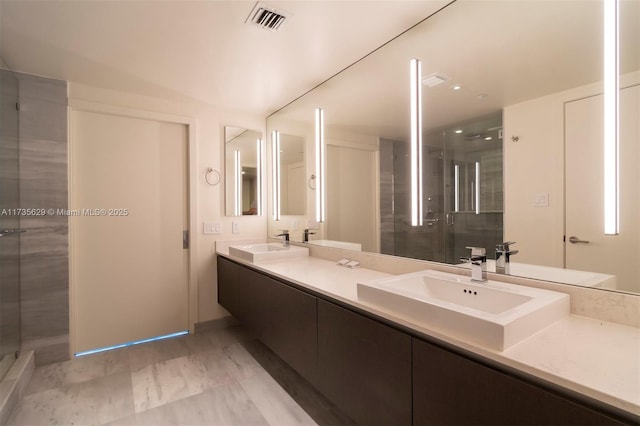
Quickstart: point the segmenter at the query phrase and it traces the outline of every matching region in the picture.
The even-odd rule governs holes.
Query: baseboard
[[[216,319],[198,323],[195,324],[195,333],[200,333],[205,332],[211,330],[216,330],[234,326],[239,324],[238,320],[232,316],[227,316],[220,318]]]

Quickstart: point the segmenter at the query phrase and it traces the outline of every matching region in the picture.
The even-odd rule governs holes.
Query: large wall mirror
[[[363,250],[458,265],[468,246],[485,246],[491,258],[497,244],[507,240],[516,241],[511,274],[579,285],[587,285],[629,292],[640,292],[639,144],[640,30],[640,1],[620,0],[620,235],[605,237],[603,229],[602,139],[603,129],[603,2],[599,0],[571,1],[470,1],[458,0],[268,118],[267,129],[308,136],[307,141],[313,141],[315,108],[325,110],[325,138],[327,145],[327,218],[312,237],[361,243]],[[423,226],[412,227],[409,218],[409,62],[413,57],[422,60],[423,124]]]
[[[230,216],[255,215],[261,214],[261,169],[263,145],[262,133],[258,131],[239,127],[225,126],[224,130],[225,140],[225,215]]]

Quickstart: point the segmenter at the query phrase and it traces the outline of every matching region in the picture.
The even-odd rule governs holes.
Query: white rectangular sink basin
[[[358,284],[357,290],[360,301],[391,313],[408,321],[471,342],[502,351],[569,314],[569,296],[563,293],[493,281],[479,283],[473,282],[469,277],[429,270],[415,273],[386,278]]]
[[[285,246],[280,243],[265,243],[263,244],[240,245],[234,246],[229,246],[229,254],[236,257],[246,260],[253,263],[274,260],[308,256],[309,252],[308,248],[295,246]]]

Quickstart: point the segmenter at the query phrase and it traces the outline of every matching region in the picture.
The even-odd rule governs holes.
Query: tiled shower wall
[[[58,209],[68,209],[67,174],[67,82],[17,73],[19,82],[20,180],[20,199],[22,208],[43,209],[48,213],[43,216],[21,216],[21,228],[28,230],[21,237],[21,326],[23,350],[34,349],[36,354],[36,363],[40,365],[69,359],[69,280],[68,219],[66,215],[58,214]]]
[[[503,239],[503,222],[502,151],[494,147],[475,153],[483,165],[481,179],[483,191],[481,195],[483,212],[479,214],[468,212],[455,213],[447,210],[454,206],[447,206],[446,198],[453,200],[452,185],[447,179],[453,181],[453,159],[446,158],[440,133],[434,133],[428,137],[429,143],[423,145],[425,170],[424,185],[424,213],[425,225],[420,227],[410,227],[410,205],[409,194],[410,182],[409,147],[407,142],[380,138],[380,210],[381,232],[381,253],[410,258],[457,264],[460,258],[469,254],[468,246],[486,247],[489,252]],[[435,220],[429,224],[428,219]]]
[[[381,253],[386,254],[395,254],[395,240],[394,197],[394,141],[386,139],[380,138],[379,144],[380,178],[380,218],[381,224],[380,228],[381,246]]]

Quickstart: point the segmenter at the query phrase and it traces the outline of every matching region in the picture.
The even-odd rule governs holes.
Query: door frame
[[[77,141],[73,141],[73,112],[89,112],[130,118],[143,119],[176,124],[185,125],[187,129],[187,162],[186,166],[187,178],[187,199],[189,234],[188,267],[187,275],[188,301],[188,317],[189,333],[194,334],[198,315],[197,249],[198,245],[197,208],[198,204],[197,195],[197,166],[196,119],[192,117],[141,110],[76,99],[69,99],[68,112],[68,133],[69,137],[68,162],[68,203],[70,211],[77,208],[73,203],[74,197],[72,185],[74,178],[72,171],[72,166],[74,159],[74,151]],[[75,250],[74,243],[75,222],[71,216],[69,223],[69,334],[70,341],[69,345],[70,355],[72,359],[75,352],[75,327],[76,299],[76,278],[74,274]]]

